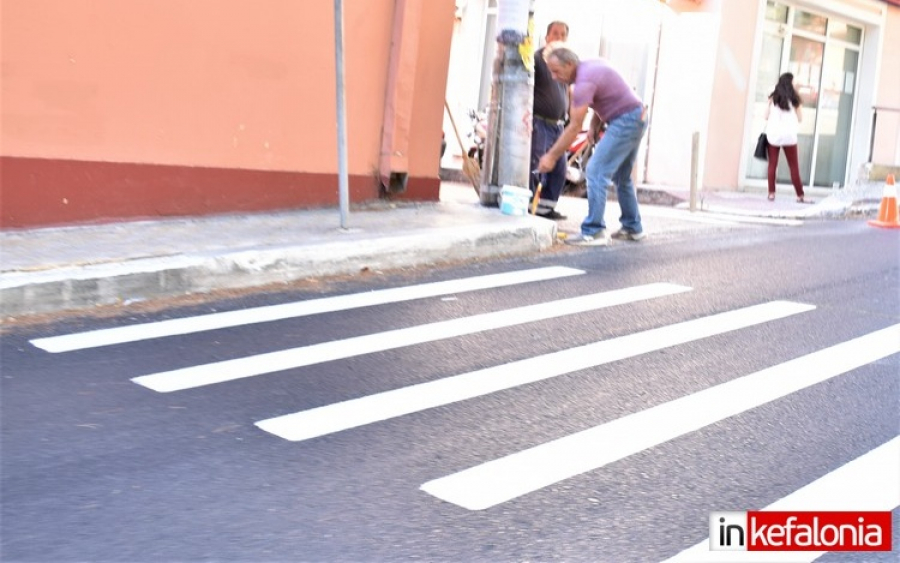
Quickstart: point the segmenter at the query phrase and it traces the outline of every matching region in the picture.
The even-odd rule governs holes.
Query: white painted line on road
[[[689,287],[664,283],[655,283],[640,286],[516,308],[334,341],[307,346],[136,377],[132,381],[159,392],[171,392],[341,359],[500,328],[590,311],[613,306],[690,291]]]
[[[264,420],[255,424],[262,429],[290,441],[300,441],[500,391],[677,345],[771,321],[814,309],[814,306],[785,302],[773,302],[684,322],[476,371]]]
[[[716,219],[745,224],[761,224],[779,226],[790,226],[794,227],[804,225],[804,221],[795,219],[783,219],[772,217],[747,216],[717,212],[706,211],[705,214],[711,218]]]
[[[583,270],[564,267],[548,267],[409,286],[312,300],[183,318],[34,339],[30,341],[36,347],[55,353],[84,349],[253,324],[391,303],[547,280],[583,274]]]
[[[641,214],[646,216],[672,218],[691,222],[712,224],[733,225],[747,223],[780,226],[800,226],[804,224],[803,220],[733,214],[711,211],[702,211],[692,212],[683,209],[657,206],[642,206]],[[646,207],[647,212],[643,212]]]
[[[838,468],[761,510],[765,511],[892,511],[900,505],[900,439],[899,436]],[[679,553],[663,563],[739,562],[808,563],[828,552],[726,552],[709,550],[709,538]],[[754,510],[747,507],[734,507],[734,510]]]
[[[900,352],[900,324],[813,353],[625,417],[425,483],[420,489],[441,499],[471,510],[485,509],[603,466],[787,395],[896,353]]]

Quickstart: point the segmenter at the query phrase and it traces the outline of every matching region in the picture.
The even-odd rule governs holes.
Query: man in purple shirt
[[[558,158],[563,155],[581,129],[589,107],[594,111],[589,133],[595,138],[602,121],[608,125],[586,167],[588,206],[588,214],[581,226],[581,236],[568,239],[566,243],[587,246],[607,245],[609,241],[604,218],[608,186],[615,183],[621,212],[620,220],[622,227],[611,237],[621,240],[639,241],[645,238],[631,174],[641,140],[646,128],[643,104],[618,72],[602,59],[581,61],[576,53],[565,47],[554,46],[549,52],[545,49],[546,63],[554,79],[562,83],[572,85],[572,97],[569,123],[558,140],[540,159],[538,169],[543,172],[550,170]]]

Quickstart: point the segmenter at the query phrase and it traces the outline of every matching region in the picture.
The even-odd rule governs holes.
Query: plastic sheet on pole
[[[498,8],[498,29],[503,31],[508,30],[514,31],[522,35],[527,34],[531,0],[500,0]]]

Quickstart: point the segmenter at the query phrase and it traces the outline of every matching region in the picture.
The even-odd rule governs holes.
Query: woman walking
[[[801,203],[810,203],[805,199],[804,191],[800,176],[797,145],[799,124],[802,120],[801,101],[800,97],[793,85],[793,73],[784,73],[780,77],[774,91],[770,94],[765,116],[767,124],[765,130],[768,142],[768,200],[774,201],[776,190],[775,186],[778,161],[779,149],[784,149],[785,156],[789,167],[791,180],[797,196],[797,201]]]

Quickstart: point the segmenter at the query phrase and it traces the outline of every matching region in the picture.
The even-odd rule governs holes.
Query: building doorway
[[[802,99],[803,117],[798,136],[798,150],[802,182],[806,186],[825,188],[842,188],[847,182],[854,108],[863,33],[863,28],[839,19],[782,3],[769,0],[766,7],[766,17],[753,112],[753,132],[763,131],[765,124],[764,116],[769,96],[781,73],[793,72],[796,87]],[[746,175],[751,180],[766,180],[767,164],[753,159]],[[785,162],[780,162],[776,181],[790,184],[789,171]]]

